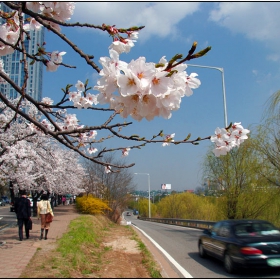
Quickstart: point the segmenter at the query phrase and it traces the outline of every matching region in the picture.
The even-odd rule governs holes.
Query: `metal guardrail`
[[[165,218],[153,218],[139,217],[140,220],[143,220],[148,221],[161,223],[174,225],[188,227],[192,228],[207,229],[211,228],[216,222],[201,220],[191,220],[183,219]]]

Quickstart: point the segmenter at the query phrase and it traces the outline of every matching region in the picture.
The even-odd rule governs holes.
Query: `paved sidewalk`
[[[50,227],[47,240],[40,240],[40,221],[36,217],[32,217],[33,224],[33,228],[30,232],[30,237],[28,240],[24,238],[23,241],[19,241],[18,231],[18,227],[9,228],[5,229],[0,232],[0,241],[4,243],[0,247],[0,257],[1,261],[0,264],[1,278],[19,278],[21,274],[39,247],[43,248],[45,244],[53,243],[65,233],[70,222],[72,220],[79,216],[74,209],[74,205],[68,205],[66,206],[60,205],[54,208],[54,219]],[[25,238],[25,232],[24,235]]]

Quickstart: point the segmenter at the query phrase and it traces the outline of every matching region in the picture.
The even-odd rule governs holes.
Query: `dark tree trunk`
[[[33,203],[33,208],[32,206],[33,210],[33,217],[36,217],[37,215],[37,202],[40,195],[38,192],[39,191],[33,191],[31,192]]]
[[[10,195],[11,199],[11,203],[14,203],[15,201],[14,202],[15,198],[15,194],[14,193],[12,181],[10,181],[9,184]]]

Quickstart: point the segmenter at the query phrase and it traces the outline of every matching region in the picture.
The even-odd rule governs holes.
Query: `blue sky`
[[[279,17],[280,3],[273,2],[111,2],[78,2],[71,22],[88,22],[96,25],[109,24],[123,29],[136,25],[147,26],[140,32],[138,41],[128,54],[121,54],[120,59],[127,62],[142,56],[146,57],[147,62],[158,62],[162,55],[169,59],[178,52],[186,55],[194,41],[198,42],[197,51],[211,45],[212,49],[205,57],[190,61],[191,64],[224,68],[228,123],[240,121],[245,128],[258,124],[261,120],[265,103],[270,96],[279,89],[280,71],[279,65],[280,55]],[[165,134],[175,133],[175,140],[183,140],[190,132],[193,138],[211,136],[217,127],[224,127],[224,111],[221,73],[217,69],[200,68],[188,66],[187,74],[195,72],[201,81],[201,88],[194,90],[194,95],[182,99],[181,108],[168,120],[157,118],[150,122],[146,121],[137,122],[129,118],[127,121],[133,121],[133,125],[122,131],[125,135],[138,134],[148,137],[158,133],[162,128]],[[205,154],[211,145],[210,141],[205,141],[196,147],[190,144],[163,147],[159,144],[153,144],[141,150],[132,150],[125,161],[136,164],[130,172],[149,173],[151,180],[151,189],[158,190],[163,182],[171,184],[173,190],[180,191],[194,189],[202,183],[202,165]],[[47,51],[59,50],[68,52],[63,58],[64,63],[76,65],[78,69],[65,69],[61,67],[54,73],[44,72],[43,95],[59,101],[60,91],[67,84],[74,84],[79,80],[84,81],[89,78],[89,85],[94,86],[98,77],[97,73],[83,62],[64,42],[60,42],[46,31]],[[104,32],[82,28],[64,28],[63,32],[86,53],[94,55],[97,65],[100,57],[109,56],[108,49],[112,39]],[[75,112],[83,124],[99,125],[104,118],[99,114],[83,110]],[[147,175],[134,175],[138,189],[147,190]],[[106,146],[128,146],[115,138],[113,143],[106,144]],[[115,157],[121,157],[120,151]]]

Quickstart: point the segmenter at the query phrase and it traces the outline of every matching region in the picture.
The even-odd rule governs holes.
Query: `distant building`
[[[31,97],[38,101],[42,101],[42,91],[43,87],[42,83],[43,79],[43,69],[44,65],[37,62],[30,66],[31,59],[27,59],[28,63],[28,74],[29,76],[27,84],[26,91]],[[14,53],[1,57],[4,63],[4,68],[6,73],[8,73],[10,78],[20,87],[23,85],[24,77],[24,64],[20,62],[23,58],[23,54],[17,51],[14,52]],[[29,53],[35,54],[38,48],[37,44],[42,45],[44,41],[44,27],[42,27],[40,31],[29,31],[30,39],[24,42],[26,50]],[[18,97],[18,93],[11,85],[7,83],[8,84],[1,84],[0,87],[1,92],[7,97],[11,99],[14,99]],[[1,5],[1,9],[5,12],[9,12],[11,11],[2,1]],[[6,22],[0,17],[0,25]]]
[[[183,192],[194,193],[194,190],[186,190]]]

